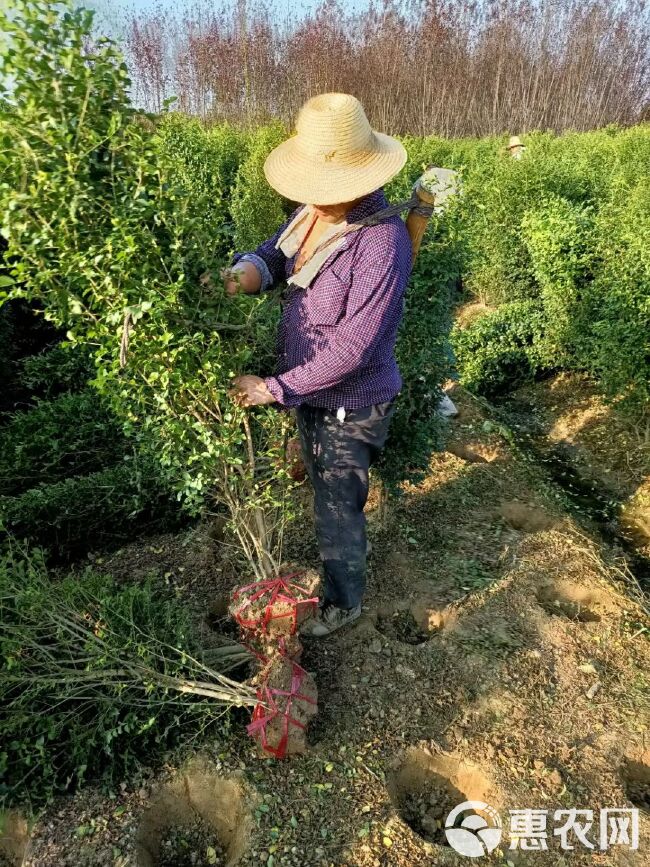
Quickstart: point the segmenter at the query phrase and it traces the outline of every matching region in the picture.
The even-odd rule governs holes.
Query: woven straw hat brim
[[[390,136],[373,131],[370,147],[361,152],[354,152],[340,160],[309,156],[300,151],[295,136],[276,147],[268,156],[264,165],[265,175],[270,185],[284,197],[298,203],[321,205],[333,205],[351,201],[368,194],[384,185],[399,172],[406,163],[407,153],[402,144]]]

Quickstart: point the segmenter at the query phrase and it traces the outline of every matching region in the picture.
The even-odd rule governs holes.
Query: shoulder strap
[[[364,227],[376,225],[392,217],[400,214],[406,210],[412,210],[421,207],[421,203],[414,191],[409,199],[389,206],[374,213],[353,223],[348,225],[327,239],[313,251],[312,255],[324,249],[334,242],[339,240],[346,235],[359,230]]]

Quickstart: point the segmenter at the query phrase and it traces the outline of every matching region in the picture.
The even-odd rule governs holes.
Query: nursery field
[[[517,160],[506,152],[507,137],[447,140],[437,137],[403,137],[410,158],[402,173],[385,189],[391,202],[408,198],[413,183],[430,164],[459,172],[460,195],[431,220],[408,289],[397,353],[404,381],[386,452],[375,469],[369,515],[369,594],[361,621],[321,642],[304,642],[303,650],[275,607],[261,628],[267,588],[297,594],[286,603],[296,621],[309,607],[319,564],[308,483],[296,480],[290,441],[296,435],[292,416],[269,406],[245,410],[231,399],[235,374],[272,372],[281,288],[258,297],[225,297],[218,274],[237,251],[254,250],[294,209],[265,184],[264,158],[289,132],[282,126],[205,125],[168,108],[156,116],[135,111],[119,50],[108,40],[92,41],[92,18],[39,0],[21,0],[5,23],[11,46],[0,57],[0,865],[463,865],[468,859],[454,851],[443,830],[448,811],[463,801],[483,801],[501,814],[504,834],[482,863],[507,865],[645,865],[650,831],[650,126],[524,135],[525,150]],[[600,811],[619,808],[638,823],[638,837],[599,836]],[[549,820],[536,834],[516,824],[515,810],[536,810]],[[565,840],[552,832],[575,810],[594,812]],[[280,729],[294,700],[306,729],[295,727],[280,751]],[[435,412],[445,382],[460,415],[446,422]],[[230,612],[258,619],[239,630]],[[266,736],[286,759],[271,756]]]
[[[309,733],[309,754],[284,761],[260,759],[244,729],[245,713],[236,710],[228,729],[163,754],[111,785],[86,784],[77,794],[55,799],[34,821],[24,862],[15,856],[27,841],[27,827],[13,816],[15,864],[52,865],[208,864],[387,865],[466,864],[446,843],[439,824],[444,812],[466,798],[483,799],[502,811],[529,806],[546,809],[639,807],[641,844],[648,834],[648,685],[647,604],[621,545],[604,539],[592,517],[575,509],[568,492],[550,480],[544,466],[519,448],[511,429],[484,405],[458,387],[453,394],[461,415],[449,427],[445,450],[433,456],[426,479],[408,488],[383,525],[373,502],[369,515],[373,544],[368,605],[362,621],[353,629],[306,649],[302,664],[314,673],[319,690],[319,713]],[[121,588],[153,577],[158,594],[171,590],[209,635],[224,628],[225,597],[242,581],[224,546],[207,525],[179,532],[160,534],[90,558],[94,569],[113,576]],[[505,835],[501,850],[483,861],[496,864],[644,864],[646,853],[619,846],[602,853],[562,852],[551,836],[548,853],[510,851],[511,838]],[[609,411],[576,380],[562,378],[542,383],[537,407],[554,407],[563,419],[584,411],[605,419]],[[317,558],[308,514],[292,528],[286,555],[315,567]],[[577,448],[603,471],[605,455],[576,429]],[[644,467],[633,462],[625,469],[630,486],[641,479]],[[224,848],[235,861],[210,859]],[[300,502],[309,511],[309,490],[301,489]]]

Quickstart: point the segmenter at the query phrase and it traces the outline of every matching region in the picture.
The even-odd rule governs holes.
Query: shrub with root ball
[[[289,422],[286,415],[266,407],[250,413],[235,405],[229,391],[235,372],[257,372],[260,359],[268,356],[276,313],[269,298],[228,298],[198,278],[205,268],[215,266],[215,232],[226,217],[216,204],[225,191],[213,188],[222,178],[215,172],[213,184],[198,182],[189,171],[179,171],[179,154],[168,147],[163,130],[156,139],[129,104],[127,70],[115,46],[108,39],[92,40],[92,13],[40,0],[19,0],[5,23],[11,47],[0,59],[1,80],[14,82],[0,113],[0,135],[4,146],[0,162],[0,211],[13,283],[0,291],[6,297],[24,297],[40,305],[48,318],[67,331],[69,341],[92,348],[96,373],[94,384],[106,396],[127,431],[152,447],[190,511],[217,505],[228,510],[239,545],[258,578],[277,573],[283,527],[290,514],[286,496],[291,483],[283,458]]]

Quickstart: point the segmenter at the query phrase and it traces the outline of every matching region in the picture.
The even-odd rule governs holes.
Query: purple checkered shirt
[[[402,218],[395,216],[374,226],[368,226],[349,234],[326,261],[308,288],[288,285],[278,335],[278,367],[276,375],[266,378],[266,385],[278,402],[287,408],[306,404],[335,411],[339,408],[356,409],[392,400],[401,389],[402,381],[394,355],[396,337],[403,310],[404,295],[412,263],[410,238]],[[256,264],[262,276],[262,289],[270,288],[291,276],[294,261],[274,246],[288,224],[288,220],[274,236],[260,245],[254,253],[240,254],[234,260],[246,259]],[[388,206],[383,191],[379,190],[364,198],[346,217],[350,224]]]

